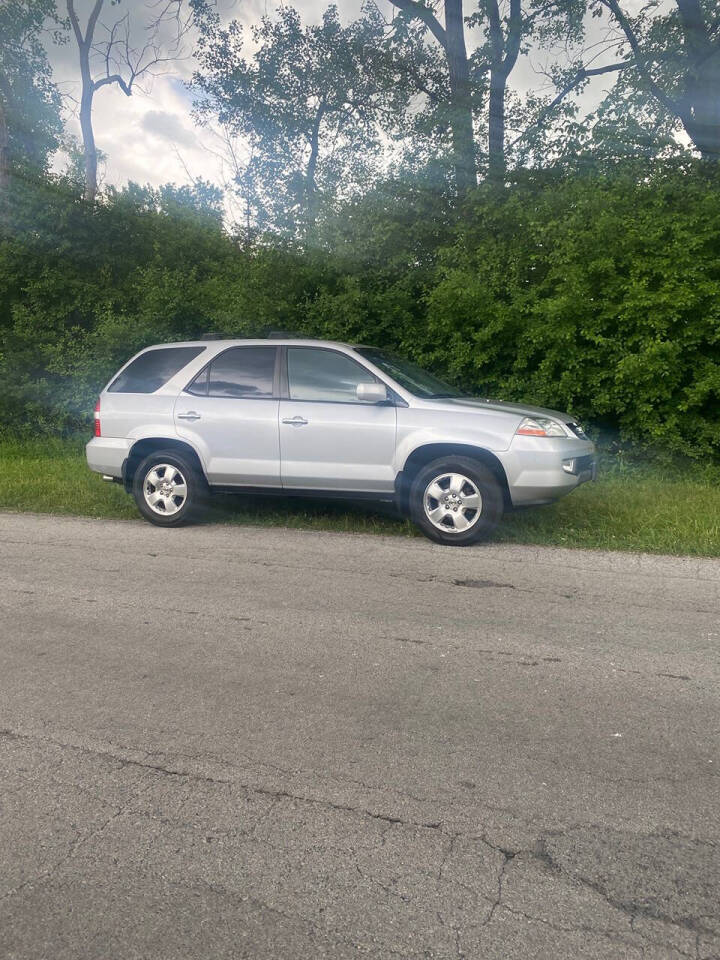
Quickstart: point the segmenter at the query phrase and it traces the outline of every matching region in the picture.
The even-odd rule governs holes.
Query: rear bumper
[[[552,502],[571,492],[581,484],[595,479],[597,468],[595,447],[592,443],[568,438],[536,438],[515,436],[509,450],[502,456],[513,506],[528,506]]]
[[[123,438],[101,437],[93,437],[86,445],[86,457],[89,468],[94,472],[121,479],[123,463],[127,458],[132,441]]]

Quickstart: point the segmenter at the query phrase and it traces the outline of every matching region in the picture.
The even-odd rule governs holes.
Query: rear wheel
[[[206,487],[204,479],[190,461],[173,450],[160,450],[147,456],[137,467],[133,481],[133,494],[140,513],[151,523],[161,526],[179,526],[193,519],[202,502]]]
[[[447,457],[432,462],[420,470],[412,484],[410,494],[410,511],[413,520],[426,536],[440,544],[466,546],[486,538],[497,528],[503,512],[503,496],[501,486],[492,472],[480,462],[466,457]]]

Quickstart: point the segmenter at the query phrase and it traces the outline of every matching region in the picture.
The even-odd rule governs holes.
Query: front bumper
[[[101,437],[93,437],[86,445],[86,457],[89,468],[95,472],[118,479],[122,478],[122,466],[128,455],[132,441],[123,438]]]
[[[528,506],[549,503],[571,492],[581,484],[596,479],[597,465],[595,446],[590,442],[569,438],[529,437],[515,436],[509,449],[502,456],[513,506]]]

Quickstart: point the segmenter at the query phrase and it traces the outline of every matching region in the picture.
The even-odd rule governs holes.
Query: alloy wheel
[[[187,486],[185,478],[180,470],[172,464],[162,463],[153,466],[146,475],[143,482],[143,493],[146,504],[156,513],[162,516],[169,516],[178,512],[185,503],[187,496]]]
[[[482,511],[482,497],[476,483],[461,473],[445,473],[437,476],[427,485],[423,497],[423,504],[426,517],[438,529],[445,533],[463,533],[473,527],[480,518]]]

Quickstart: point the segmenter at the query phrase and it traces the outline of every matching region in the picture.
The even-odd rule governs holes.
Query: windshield
[[[458,398],[464,396],[459,390],[426,371],[415,363],[380,349],[369,347],[357,347],[356,352],[368,360],[415,396],[425,399],[450,398]]]

